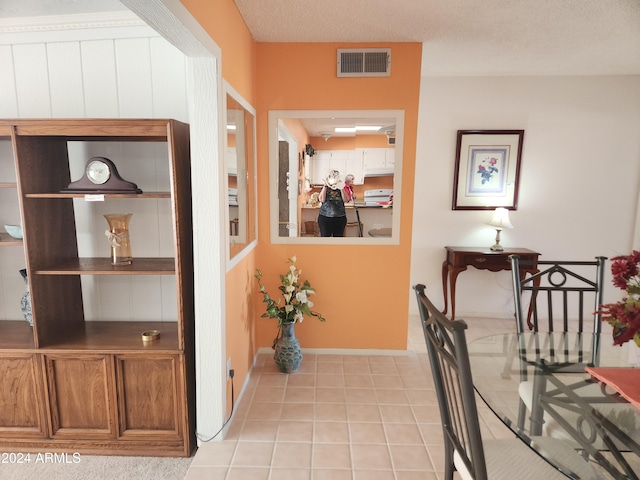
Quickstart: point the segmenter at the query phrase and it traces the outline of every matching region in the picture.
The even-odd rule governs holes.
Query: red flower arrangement
[[[608,322],[613,328],[614,345],[620,345],[632,339],[640,348],[640,277],[639,273],[640,255],[639,251],[634,250],[630,255],[613,257],[611,269],[613,276],[612,284],[626,292],[626,296],[617,303],[601,305],[599,313],[603,314],[602,320]]]

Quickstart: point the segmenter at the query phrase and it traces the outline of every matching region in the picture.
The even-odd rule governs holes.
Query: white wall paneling
[[[45,44],[13,45],[13,65],[19,115],[24,118],[51,117],[51,105]]]
[[[85,116],[84,101],[84,92],[80,46],[79,42],[59,42],[47,44],[46,48],[47,60],[47,69],[49,77],[51,111],[52,117],[81,118]]]
[[[111,39],[80,42],[82,55],[85,110],[87,118],[110,118],[119,117],[119,104],[114,43]]]
[[[159,117],[171,116],[173,118],[186,120],[188,116],[187,111],[186,88],[186,56],[175,47],[162,38],[149,38],[150,46],[153,104],[155,115]]]
[[[0,33],[0,88],[3,94],[0,98],[0,117],[7,118],[25,117],[34,118],[134,118],[173,118],[188,123],[186,79],[186,57],[182,52],[149,27],[140,27],[139,20],[136,26],[116,28],[77,28],[69,30],[42,31],[38,36],[32,30],[21,33]]]
[[[8,246],[0,249],[0,320],[13,320],[22,318],[20,307],[20,300],[25,290],[25,285],[19,273],[20,269],[25,268],[24,250],[19,246]],[[4,234],[3,226],[7,224],[21,224],[18,193],[16,188],[0,188],[0,228]],[[10,184],[15,183],[16,179],[11,141],[7,140],[0,140],[0,183]]]
[[[153,85],[151,77],[150,51],[148,39],[123,39],[115,41],[116,69],[118,80],[118,94],[120,117],[130,117],[134,115],[140,115],[148,117],[153,115],[152,97]]]
[[[12,49],[10,45],[0,45],[0,92],[3,92],[0,96],[0,117],[10,118],[14,118],[18,116],[17,101]]]
[[[16,176],[15,165],[13,161],[13,151],[10,139],[2,139],[0,142],[0,183],[16,183]]]

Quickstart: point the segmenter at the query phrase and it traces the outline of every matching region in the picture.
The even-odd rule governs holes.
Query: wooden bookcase
[[[16,179],[0,178],[0,190],[15,191],[24,234],[22,242],[0,234],[0,249],[9,248],[24,258],[31,294],[33,329],[22,317],[0,319],[0,450],[27,452],[60,451],[100,454],[172,456],[190,456],[195,446],[194,301],[189,126],[174,120],[148,119],[42,119],[34,120],[0,120],[0,171],[5,177],[12,161]],[[137,194],[105,194],[98,207],[135,208],[145,202],[141,220],[154,213],[166,217],[157,221],[156,233],[147,231],[137,237],[132,234],[134,257],[132,265],[115,267],[110,264],[108,244],[99,254],[85,255],[87,242],[108,242],[102,234],[107,224],[102,216],[87,208],[85,193],[60,193],[76,176],[72,159],[78,156],[79,144],[88,151],[120,151],[117,146],[124,145],[123,151],[136,151],[147,143],[154,154],[132,158],[123,153],[115,162],[121,174],[129,161],[134,171],[162,169],[165,189]],[[134,310],[145,312],[145,302],[168,304],[176,311],[141,319],[141,314],[112,317],[110,306],[123,301],[116,293],[96,301],[92,295],[101,288],[86,287],[101,280],[109,280],[117,291],[118,283],[151,281],[144,298],[129,300]],[[157,255],[136,256],[136,241],[143,252],[147,243],[165,245]],[[160,330],[160,339],[143,344],[141,333],[153,329]],[[16,291],[25,287],[17,272],[1,272],[4,278],[16,277]],[[95,304],[100,302],[106,318],[95,318]],[[155,294],[152,287],[161,286]]]

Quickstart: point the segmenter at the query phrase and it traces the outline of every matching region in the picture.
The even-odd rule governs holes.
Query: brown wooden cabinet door
[[[183,381],[180,373],[183,369],[179,368],[183,360],[182,356],[168,355],[156,355],[124,354],[116,356],[116,371],[118,398],[119,433],[121,438],[174,441],[183,439],[183,429],[185,413],[185,395],[182,387]]]
[[[46,431],[44,419],[42,386],[37,355],[33,354],[6,354],[0,354],[0,438],[29,438],[34,437],[41,438],[46,435]]]
[[[51,415],[51,422],[53,438],[60,439],[68,438],[79,439],[115,439],[115,397],[113,363],[111,355],[94,355],[50,354],[45,356],[48,391]]]

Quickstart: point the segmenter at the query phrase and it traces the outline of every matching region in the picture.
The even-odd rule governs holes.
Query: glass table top
[[[613,389],[600,383],[584,371],[586,366],[625,368],[625,374],[640,378],[640,349],[632,343],[613,347],[610,335],[546,333],[526,333],[519,336],[515,333],[488,336],[468,343],[474,386],[478,394],[490,408],[516,435],[571,478],[637,479],[640,474],[640,409],[626,401]],[[567,448],[580,452],[586,459],[577,465],[564,454]]]

